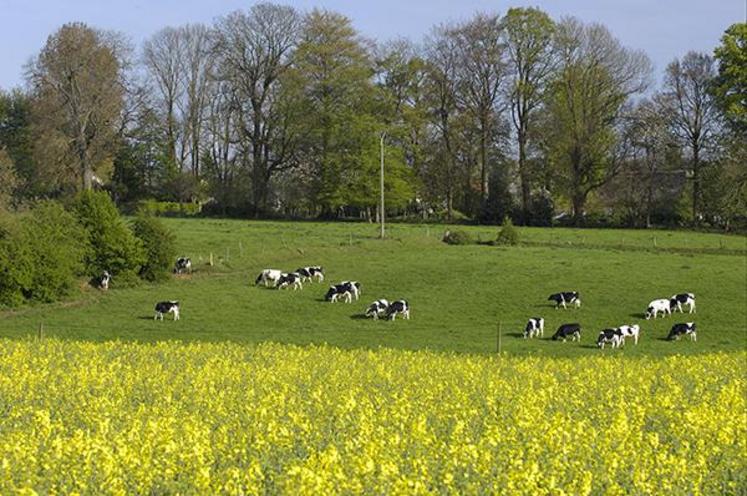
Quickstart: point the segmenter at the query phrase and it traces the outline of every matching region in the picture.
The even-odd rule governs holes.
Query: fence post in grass
[[[243,257],[243,245],[240,239],[239,242],[239,246],[240,256]]]
[[[38,338],[39,340],[43,339],[43,322],[41,322],[39,323],[38,332]]]
[[[209,264],[212,268],[214,265],[214,263],[213,254],[214,253],[210,252],[209,259]]]
[[[653,236],[653,247],[656,248],[657,248],[657,240],[656,236]]]
[[[497,352],[500,356],[501,350],[501,332],[502,328],[500,320],[497,325]]]

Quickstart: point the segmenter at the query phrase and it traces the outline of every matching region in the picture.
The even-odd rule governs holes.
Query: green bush
[[[33,275],[32,270],[32,260],[29,245],[23,235],[21,224],[16,218],[9,215],[1,215],[0,220],[0,306],[15,306],[21,304],[24,300],[24,292],[31,284]]]
[[[154,216],[138,215],[133,224],[133,231],[135,235],[143,244],[146,256],[139,273],[140,277],[149,281],[157,281],[166,279],[169,270],[174,262],[176,255],[175,235],[159,220]]]
[[[122,286],[129,285],[137,280],[137,275],[145,261],[145,251],[142,242],[134,235],[110,198],[105,192],[86,191],[79,194],[73,205],[73,209],[81,223],[87,232],[90,241],[91,249],[86,259],[86,269],[88,274],[92,276],[100,275],[104,270],[109,271],[116,280],[116,284]]]
[[[443,241],[448,244],[453,245],[465,245],[473,243],[473,240],[470,234],[465,231],[461,230],[447,230],[443,237]]]
[[[514,245],[518,244],[519,240],[519,233],[509,217],[504,217],[503,223],[496,240],[496,244],[501,245]]]
[[[201,203],[193,203],[165,202],[153,200],[143,200],[137,203],[137,214],[160,216],[175,217],[191,217],[199,215],[203,209]]]
[[[76,284],[76,277],[84,273],[84,262],[89,252],[88,235],[74,216],[63,208],[59,203],[52,201],[45,201],[36,205],[28,216],[24,216],[22,230],[31,257],[32,267],[32,278],[25,290],[26,298],[37,301],[51,302],[69,294]]]

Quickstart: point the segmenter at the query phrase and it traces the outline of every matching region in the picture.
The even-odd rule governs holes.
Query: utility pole
[[[386,136],[386,132],[382,132],[380,136],[380,238],[383,239],[385,238],[385,214],[384,191],[384,141]]]

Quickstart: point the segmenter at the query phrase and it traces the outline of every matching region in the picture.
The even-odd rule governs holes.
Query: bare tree
[[[701,196],[701,164],[702,154],[706,146],[718,132],[719,114],[710,89],[716,76],[714,60],[708,55],[689,51],[682,60],[676,59],[667,67],[664,83],[664,107],[671,119],[671,126],[674,133],[690,151],[693,176],[692,214],[694,223],[698,220]]]
[[[290,63],[290,55],[298,40],[301,19],[293,8],[266,3],[253,5],[248,12],[237,11],[219,20],[216,27],[216,39],[215,52],[220,61],[218,76],[221,80],[229,82],[236,94],[240,109],[239,121],[241,138],[245,141],[246,152],[251,156],[252,200],[258,212],[267,208],[268,192],[271,176],[284,166],[286,157],[274,148],[279,131],[274,114],[278,106],[279,79]]]
[[[468,22],[457,27],[451,34],[455,39],[458,52],[458,98],[465,111],[472,116],[477,128],[480,183],[480,198],[483,202],[487,199],[488,187],[489,151],[497,141],[496,134],[497,128],[496,123],[503,109],[498,107],[500,91],[506,77],[506,65],[504,59],[505,45],[502,38],[502,28],[498,16],[493,14],[477,14]]]

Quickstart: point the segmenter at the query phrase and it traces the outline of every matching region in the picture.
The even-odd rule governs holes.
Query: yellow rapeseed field
[[[327,347],[301,347],[280,345],[83,343],[52,340],[0,341],[0,494],[455,494],[569,494],[744,494],[747,490],[747,424],[746,353],[635,359],[603,355],[580,359],[486,357],[389,350],[348,351]]]

